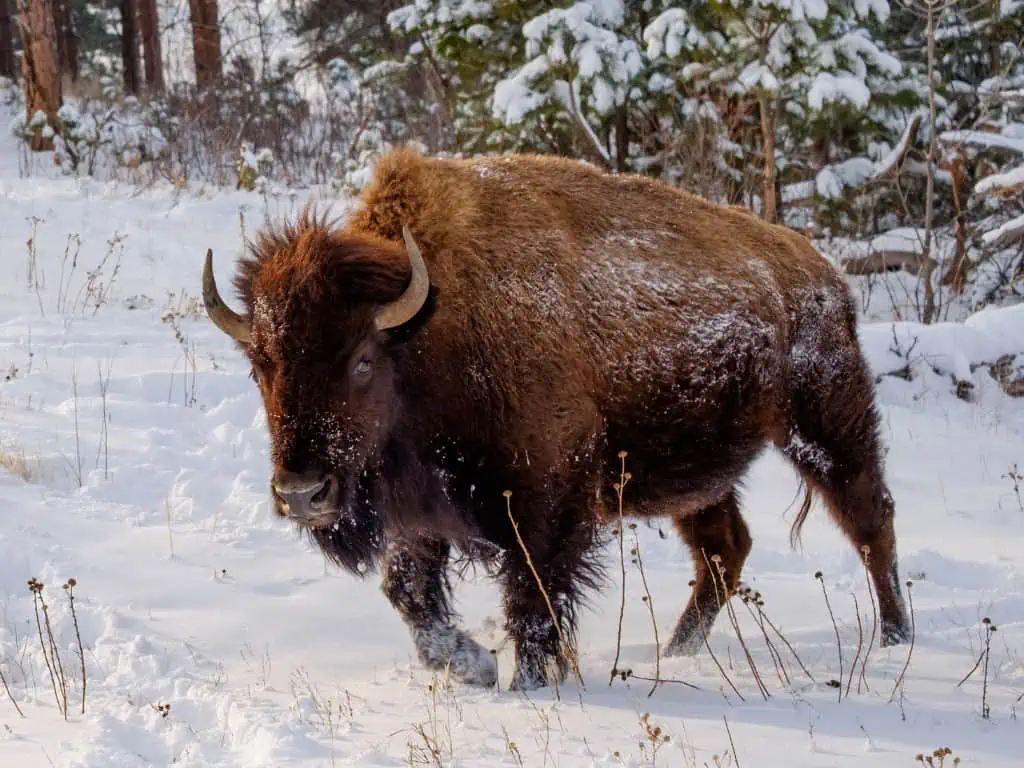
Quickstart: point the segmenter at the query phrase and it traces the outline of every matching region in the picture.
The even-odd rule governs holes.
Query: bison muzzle
[[[506,628],[516,652],[512,686],[530,688],[563,680],[568,668],[560,642],[574,643],[579,601],[602,582],[599,553],[618,511],[615,484],[628,471],[623,513],[632,517],[669,517],[691,551],[696,575],[691,597],[664,652],[695,654],[739,581],[752,541],[740,511],[739,487],[746,470],[772,444],[790,460],[809,490],[791,533],[795,541],[815,493],[867,564],[878,600],[884,645],[905,640],[909,629],[897,571],[893,500],[886,486],[872,379],[858,344],[854,305],[844,279],[804,238],[738,207],[717,205],[649,178],[605,173],[573,160],[534,156],[439,160],[403,148],[379,158],[373,177],[342,225],[307,210],[293,223],[262,231],[239,264],[234,283],[246,311],[237,313],[220,298],[208,252],[202,286],[209,317],[247,356],[267,414],[274,470],[270,485],[275,510],[304,529],[333,561],[356,575],[381,570],[384,593],[408,625],[422,664],[479,685],[497,682],[495,658],[459,626],[451,601],[450,571],[455,553],[493,565],[503,587]]]

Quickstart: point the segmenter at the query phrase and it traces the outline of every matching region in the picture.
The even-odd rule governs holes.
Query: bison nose
[[[274,490],[287,507],[289,516],[297,518],[316,517],[326,506],[329,494],[330,477],[318,472],[296,473],[284,471],[276,473],[273,483]]]

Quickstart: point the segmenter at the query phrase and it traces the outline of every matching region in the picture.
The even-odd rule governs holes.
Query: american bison
[[[740,512],[739,487],[745,472],[769,443],[779,447],[858,551],[865,551],[880,610],[884,645],[907,639],[908,625],[897,573],[893,502],[885,482],[872,380],[858,344],[854,307],[844,278],[801,236],[736,207],[718,205],[645,176],[609,174],[574,160],[537,156],[441,159],[403,148],[384,155],[342,226],[307,208],[295,222],[263,231],[240,261],[234,283],[246,311],[237,314],[219,296],[208,251],[202,279],[208,317],[247,355],[266,410],[274,460],[271,493],[276,511],[302,528],[339,565],[358,575],[381,569],[384,593],[409,627],[420,661],[432,669],[448,664],[462,682],[496,683],[496,659],[458,625],[451,603],[451,557],[486,558],[502,581],[507,631],[515,647],[514,687],[530,688],[562,681],[568,669],[559,641],[573,642],[579,601],[602,582],[599,551],[618,501],[614,485],[626,465],[625,514],[634,517],[669,516],[693,554],[696,586],[664,652],[683,655],[698,651],[721,606],[712,566],[722,568],[729,591],[736,589],[752,540]],[[808,494],[791,531],[796,537],[812,499]]]

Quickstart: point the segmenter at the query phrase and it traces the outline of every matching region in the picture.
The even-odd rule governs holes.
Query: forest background
[[[342,193],[357,188],[378,152],[411,141],[434,153],[461,155],[534,151],[581,158],[613,171],[649,174],[718,201],[748,205],[762,217],[799,229],[850,275],[879,276],[899,320],[957,320],[989,304],[1017,303],[1024,286],[1024,0],[447,0],[53,0],[0,0],[0,95],[19,107],[10,130],[23,141],[25,173],[41,151],[70,174],[151,183],[227,185],[266,192],[329,184]]]

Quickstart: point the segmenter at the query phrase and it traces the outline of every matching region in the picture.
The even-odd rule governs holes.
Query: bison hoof
[[[665,648],[662,654],[666,657],[693,657],[699,654],[704,646],[704,639],[696,633],[688,637],[679,639],[673,638]]]
[[[519,667],[516,671],[509,685],[511,691],[531,691],[543,688],[549,686],[548,676],[544,673],[536,669]]]
[[[454,627],[446,627],[429,631],[418,631],[413,634],[421,663],[429,669],[440,670],[448,669],[452,678],[465,684],[490,687],[497,683],[498,673],[497,662],[494,655],[462,630]]]
[[[702,622],[688,613],[683,615],[677,625],[669,642],[664,650],[664,656],[687,657],[693,657],[699,654],[706,645],[705,635],[710,632],[714,617],[708,617]]]
[[[510,684],[510,689],[514,691],[525,691],[536,690],[554,684],[558,684],[564,681],[567,675],[567,663],[565,659],[559,656],[538,656],[531,654],[527,660],[521,660],[518,664]]]
[[[882,623],[880,645],[882,648],[897,646],[909,641],[910,637],[909,630],[905,625]]]

